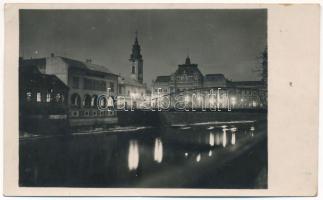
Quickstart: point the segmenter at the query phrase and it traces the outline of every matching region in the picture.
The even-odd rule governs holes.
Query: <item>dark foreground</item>
[[[66,136],[29,137],[20,139],[19,186],[66,187],[142,187],[177,188],[267,188],[267,120],[241,120],[221,121],[204,123],[176,124],[159,127],[125,127],[113,128],[107,131],[102,131],[76,133]]]

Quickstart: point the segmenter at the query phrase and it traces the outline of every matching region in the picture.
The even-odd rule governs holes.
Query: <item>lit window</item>
[[[26,99],[29,103],[30,102],[32,97],[32,93],[30,91],[26,93]]]
[[[57,93],[55,98],[56,102],[59,102],[61,98],[61,94],[59,93]]]
[[[41,102],[41,93],[39,92],[37,92],[36,99],[37,102]]]
[[[46,98],[46,102],[51,102],[51,94],[49,93],[47,93]]]

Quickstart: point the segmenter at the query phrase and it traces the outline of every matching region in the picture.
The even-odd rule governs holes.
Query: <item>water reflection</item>
[[[226,133],[227,129],[225,128],[223,128],[222,144],[224,148],[225,147],[226,147],[227,142]]]
[[[255,127],[253,126],[250,127],[251,134],[252,138],[254,135]]]
[[[213,147],[215,143],[214,135],[211,131],[210,133],[209,138],[209,143],[211,147]]]
[[[235,145],[236,141],[236,133],[237,129],[238,128],[234,127],[230,129],[232,133],[231,138],[231,144],[234,145]]]
[[[235,145],[236,141],[236,135],[233,131],[232,133],[231,140],[231,144],[234,145]]]
[[[215,143],[218,147],[219,146],[221,142],[220,139],[220,135],[218,132],[215,136]]]
[[[196,158],[196,162],[200,162],[201,158],[201,154],[199,153]]]
[[[130,171],[132,170],[136,170],[138,168],[139,160],[139,148],[138,141],[136,140],[130,140],[129,145],[128,162],[128,167]]]
[[[159,163],[163,162],[162,161],[163,155],[163,146],[162,142],[160,138],[156,138],[155,140],[154,153],[154,160]]]
[[[230,157],[234,158],[241,148],[253,140],[260,138],[263,127],[259,124],[238,124],[226,123],[226,124],[214,125],[214,128],[208,125],[198,126],[194,126],[190,129],[182,130],[178,128],[168,127],[161,129],[141,130],[137,132],[114,134],[83,135],[72,136],[71,140],[52,139],[44,140],[38,143],[34,141],[26,141],[20,144],[22,149],[20,159],[20,181],[26,185],[40,185],[43,183],[50,185],[60,186],[64,184],[74,186],[81,186],[85,185],[94,186],[119,186],[126,187],[134,186],[141,181],[151,180],[157,174],[166,174],[169,179],[170,184],[175,174],[166,172],[176,168],[185,170],[185,174],[178,173],[178,176],[196,175],[205,174],[205,170],[209,170],[213,172],[213,166],[222,165],[216,160]],[[206,175],[205,180],[216,181],[217,174],[215,172],[213,178]],[[230,167],[226,176],[235,176]],[[250,164],[243,159],[241,164]],[[257,167],[261,159],[256,158]],[[237,168],[239,172],[239,164],[238,163]]]

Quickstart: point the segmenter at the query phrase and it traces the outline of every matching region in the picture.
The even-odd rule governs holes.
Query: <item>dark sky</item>
[[[128,60],[131,52],[131,48],[134,41],[135,31],[138,30],[138,38],[141,45],[144,62],[144,81],[149,84],[158,75],[168,75],[176,70],[178,64],[182,64],[189,52],[192,62],[198,64],[202,74],[213,73],[223,73],[228,79],[237,80],[257,80],[258,76],[254,69],[260,62],[258,57],[267,44],[267,10],[60,10],[22,10],[21,14],[20,39],[20,55],[26,58],[47,57],[53,52],[57,55],[65,56],[80,60],[91,58],[93,63],[104,65],[117,74],[128,75],[130,71],[130,64]]]

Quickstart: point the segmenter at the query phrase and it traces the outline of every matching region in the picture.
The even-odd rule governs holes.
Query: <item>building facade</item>
[[[68,86],[54,75],[41,74],[38,69],[34,67],[27,67],[25,68],[19,68],[19,125],[20,135],[25,135],[29,133],[46,134],[62,134],[66,132],[68,126],[67,117],[68,105],[67,107]]]
[[[203,75],[199,69],[197,64],[192,64],[190,58],[187,57],[184,64],[179,65],[175,72],[167,76],[158,76],[155,81],[153,81],[153,98],[155,102],[154,105],[158,105],[157,102],[158,98],[161,102],[161,104],[165,104],[165,99],[171,103],[176,102],[175,97],[183,96],[183,103],[189,104],[189,107],[198,107],[196,108],[206,107],[231,108],[236,109],[266,108],[267,104],[267,97],[266,86],[263,81],[230,81],[222,74],[209,74]],[[165,96],[169,96],[168,100]]]
[[[80,61],[69,58],[52,55],[49,57],[37,59],[31,59],[23,60],[22,67],[28,67],[33,66],[37,68],[41,74],[54,75],[68,87],[69,91],[66,99],[68,107],[68,119],[71,127],[90,126],[95,126],[116,123],[117,121],[116,113],[113,111],[109,111],[106,109],[110,100],[107,98],[100,98],[104,95],[106,97],[110,96],[112,98],[117,95],[118,89],[118,76],[110,71],[109,69],[103,66],[94,64],[90,60]]]

